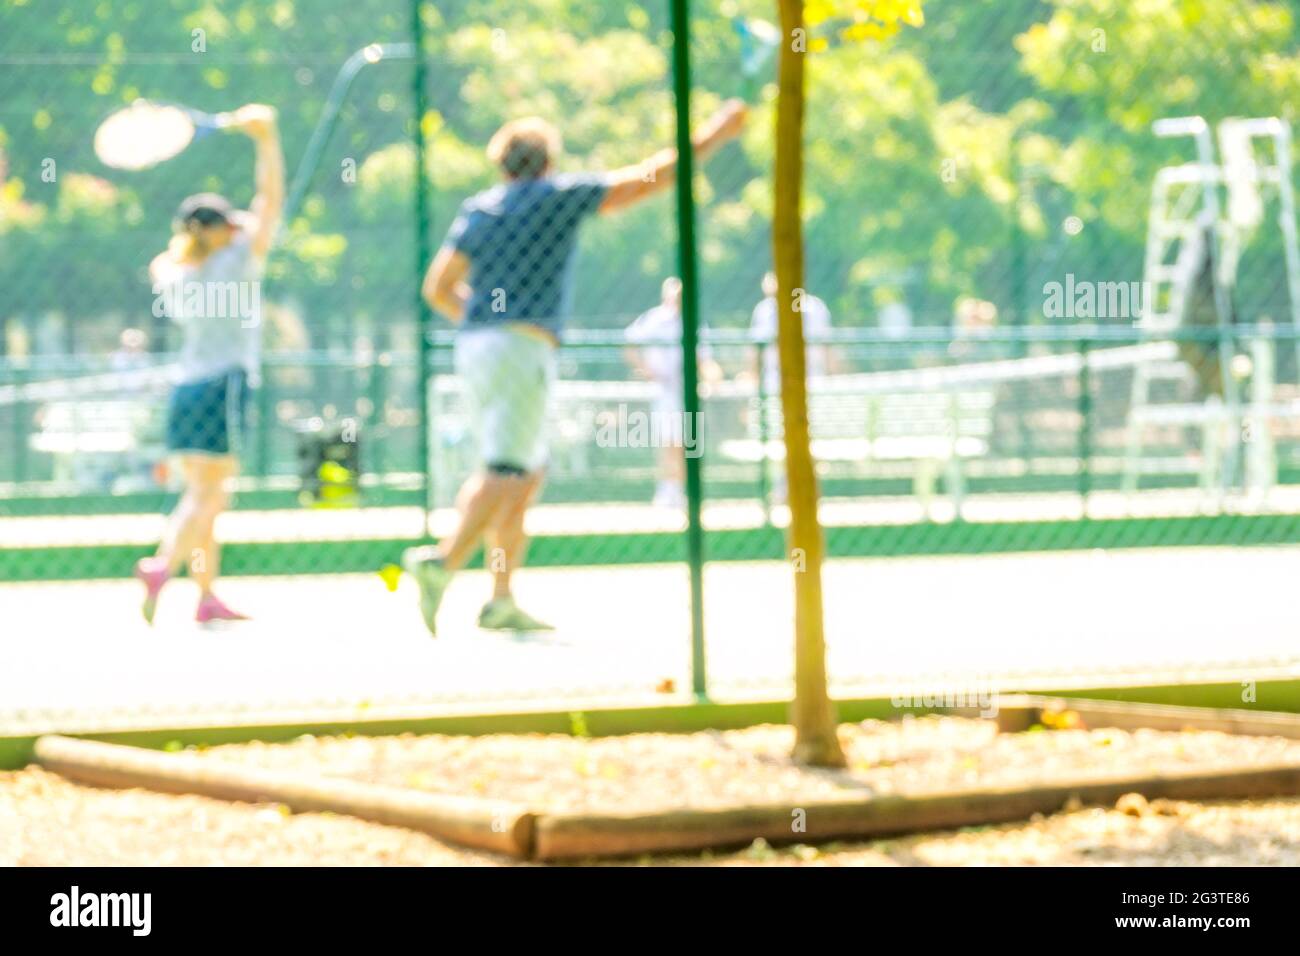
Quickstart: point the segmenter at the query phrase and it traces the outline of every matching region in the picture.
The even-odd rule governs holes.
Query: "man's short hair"
[[[506,122],[491,139],[487,149],[488,158],[502,170],[511,179],[536,178],[544,174],[560,151],[562,144],[559,132],[552,124],[538,117],[527,117]]]

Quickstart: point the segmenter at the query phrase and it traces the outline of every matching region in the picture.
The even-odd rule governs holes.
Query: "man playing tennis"
[[[150,271],[158,308],[182,328],[178,381],[168,403],[166,430],[167,450],[178,457],[185,484],[184,494],[171,516],[156,555],[138,562],[135,573],[145,586],[144,618],[152,624],[160,591],[184,564],[201,590],[195,618],[201,623],[244,619],[212,593],[219,568],[219,550],[214,534],[215,521],[228,503],[228,484],[237,472],[239,447],[250,387],[257,384],[260,372],[260,274],[281,216],[284,193],[283,161],[274,109],[263,105],[248,105],[233,113],[231,128],[249,135],[255,146],[256,195],[248,212],[236,210],[224,197],[209,193],[191,195],[180,204],[168,248],[152,261]]]
[[[488,156],[500,170],[505,182],[465,201],[425,279],[424,294],[430,305],[460,327],[455,348],[455,367],[466,388],[479,440],[481,467],[459,490],[457,527],[435,547],[407,549],[402,567],[418,581],[422,616],[430,634],[435,633],[436,613],[452,576],[484,541],[494,579],[494,594],[479,614],[480,627],[518,631],[550,628],[518,607],[511,593],[511,574],[523,561],[526,542],[523,516],[540,489],[547,455],[542,429],[555,369],[555,352],[567,308],[569,271],[581,222],[594,213],[607,214],[624,210],[672,186],[676,174],[677,150],[665,149],[636,164],[605,174],[557,174],[552,169],[561,147],[558,131],[543,119],[529,118],[507,122],[489,141]],[[696,153],[702,158],[739,133],[746,117],[743,103],[729,100],[691,139]]]

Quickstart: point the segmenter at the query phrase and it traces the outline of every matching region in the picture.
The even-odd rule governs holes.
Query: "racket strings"
[[[178,107],[141,102],[114,113],[102,123],[96,133],[94,148],[101,161],[113,168],[136,170],[147,168],[174,156],[186,148],[195,136],[195,123],[187,111]]]

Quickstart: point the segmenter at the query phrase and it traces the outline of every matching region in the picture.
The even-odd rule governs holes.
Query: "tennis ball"
[[[397,588],[401,573],[401,568],[393,564],[387,564],[380,569],[379,574],[389,592],[395,592]]]

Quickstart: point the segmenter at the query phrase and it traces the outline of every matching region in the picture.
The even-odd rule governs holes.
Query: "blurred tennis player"
[[[685,478],[685,428],[681,302],[681,280],[671,275],[661,283],[661,302],[639,315],[625,330],[625,339],[629,343],[624,354],[629,365],[642,377],[655,385],[655,394],[650,408],[657,421],[657,427],[668,440],[659,445],[659,475],[653,501],[654,505],[677,509],[686,507]],[[722,371],[705,344],[698,351],[699,380],[705,384],[721,381]]]
[[[778,312],[776,300],[777,282],[774,272],[767,272],[760,283],[764,298],[752,310],[750,332],[754,339],[765,344],[761,361],[755,355],[749,376],[755,379],[760,375],[767,395],[779,398],[781,394],[780,358],[777,344]],[[813,340],[826,337],[832,330],[831,314],[824,301],[816,296],[806,292],[800,295],[796,308],[801,317],[805,338]],[[829,345],[805,341],[805,376],[810,385],[844,370],[839,356]],[[785,469],[778,469],[773,485],[772,498],[775,503],[784,504],[787,498]],[[766,414],[761,407],[757,414]]]
[[[178,457],[185,488],[155,556],[139,561],[135,573],[145,586],[144,618],[152,623],[162,586],[185,565],[201,590],[195,618],[201,623],[245,619],[215,596],[212,585],[219,572],[219,548],[214,536],[215,520],[228,504],[229,484],[237,471],[239,449],[250,388],[259,384],[261,330],[260,281],[263,265],[281,216],[284,193],[284,169],[274,109],[254,103],[235,111],[229,128],[243,132],[255,142],[255,196],[249,211],[236,210],[224,196],[208,193],[191,195],[180,204],[169,245],[150,265],[157,313],[164,313],[182,329],[178,379],[167,408],[166,439],[168,451]]]
[[[479,444],[481,468],[466,481],[458,496],[459,523],[436,547],[408,549],[402,565],[419,583],[423,620],[432,634],[439,605],[451,577],[485,541],[495,592],[478,617],[481,628],[540,631],[550,627],[518,608],[511,591],[511,574],[523,561],[525,547],[524,514],[540,488],[547,457],[543,428],[555,365],[555,351],[567,309],[569,268],[581,223],[590,215],[622,211],[670,187],[675,178],[676,150],[664,149],[641,162],[606,174],[556,174],[553,167],[562,146],[557,129],[539,117],[509,121],[492,138],[487,151],[505,182],[465,201],[426,277],[423,292],[430,305],[460,327],[455,348],[455,367],[467,390]],[[702,157],[737,135],[744,124],[745,107],[738,101],[729,101],[692,138],[694,148]]]
[[[761,374],[767,394],[779,396],[781,392],[779,351],[776,346],[778,319],[778,312],[776,300],[777,282],[775,273],[767,272],[762,279],[761,286],[764,298],[754,307],[751,316],[750,334],[758,341],[766,343],[768,347],[763,350],[761,366],[757,357],[753,360],[753,375]],[[796,310],[802,318],[804,335],[809,339],[815,340],[827,336],[832,330],[831,314],[824,300],[805,291],[800,297]],[[829,345],[806,341],[805,346],[805,366],[808,379],[814,380],[843,371],[839,357]]]

